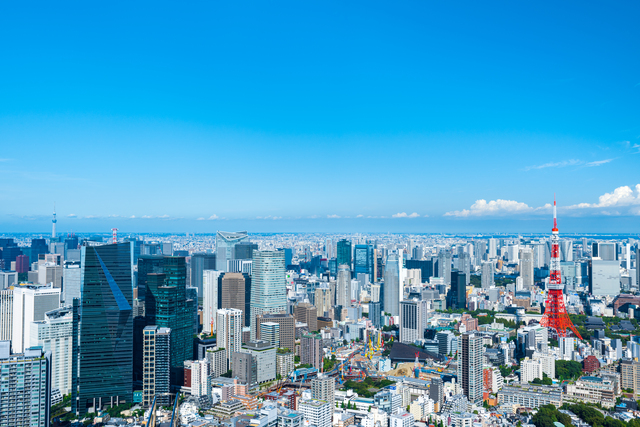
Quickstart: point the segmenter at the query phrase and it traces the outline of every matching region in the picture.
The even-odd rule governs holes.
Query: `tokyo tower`
[[[548,288],[548,294],[545,306],[545,311],[540,323],[543,326],[555,330],[558,338],[567,336],[567,329],[571,329],[576,337],[582,340],[582,338],[570,319],[567,313],[564,301],[562,283],[560,270],[559,247],[559,233],[557,225],[556,206],[555,196],[553,209],[554,223],[552,231],[551,241],[552,245],[550,261],[550,274]]]

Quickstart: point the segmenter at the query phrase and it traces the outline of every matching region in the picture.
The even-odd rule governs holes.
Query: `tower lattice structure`
[[[567,329],[570,329],[579,339],[583,339],[569,317],[565,307],[562,282],[561,278],[559,252],[559,231],[557,225],[556,202],[554,197],[554,205],[553,209],[554,219],[554,225],[552,231],[551,241],[552,245],[550,261],[550,273],[547,298],[545,306],[545,311],[540,324],[556,331],[557,337],[567,337]]]

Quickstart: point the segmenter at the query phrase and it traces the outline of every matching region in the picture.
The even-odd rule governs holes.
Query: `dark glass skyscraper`
[[[434,263],[432,258],[428,260],[406,260],[405,265],[407,269],[421,269],[421,278],[423,283],[428,281],[428,279],[434,276]]]
[[[352,262],[351,243],[349,240],[343,239],[337,242],[337,266],[347,264],[351,270]]]
[[[182,386],[184,361],[192,359],[193,349],[193,312],[195,308],[195,302],[187,297],[186,284],[186,265],[184,257],[164,257],[163,273],[152,273],[147,276],[146,298],[145,305],[147,324],[171,329],[171,372],[172,386]]]
[[[364,273],[369,275],[370,282],[374,282],[373,272],[374,268],[374,255],[373,246],[369,245],[356,245],[354,249],[354,277],[357,277],[358,273]]]
[[[191,257],[190,265],[191,271],[191,287],[194,287],[198,289],[198,294],[203,296],[203,270],[216,270],[216,255],[207,253],[194,253]]]
[[[115,406],[124,402],[132,402],[133,330],[132,296],[133,292],[132,275],[132,252],[130,243],[81,247],[82,286],[80,316],[80,339],[78,389],[78,412],[83,415],[91,407]]]
[[[451,271],[451,287],[447,295],[446,301],[447,303],[447,308],[458,309],[466,309],[466,275],[463,273],[456,270]]]

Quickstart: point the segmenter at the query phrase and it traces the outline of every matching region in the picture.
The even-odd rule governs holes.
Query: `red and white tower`
[[[118,229],[116,228],[112,228],[112,243],[115,244],[117,243],[117,233]]]
[[[560,269],[559,248],[559,231],[557,226],[556,203],[554,196],[554,205],[553,209],[554,221],[554,225],[552,231],[551,241],[552,245],[550,261],[550,271],[547,300],[545,306],[545,311],[540,324],[548,328],[555,330],[557,337],[567,337],[567,329],[573,330],[574,335],[580,339],[582,338],[569,317],[565,307]]]

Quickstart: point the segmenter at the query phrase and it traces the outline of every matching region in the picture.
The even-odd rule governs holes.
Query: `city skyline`
[[[0,232],[47,230],[53,204],[57,204],[60,231],[98,231],[114,227],[131,231],[212,232],[218,229],[249,229],[257,231],[484,232],[512,231],[545,232],[553,194],[558,195],[560,221],[567,232],[640,232],[637,219],[640,214],[640,123],[637,36],[629,32],[640,6],[630,3],[606,7],[562,4],[550,17],[544,4],[506,6],[497,10],[470,2],[461,7],[407,2],[403,5],[334,4],[334,8],[291,3],[286,11],[257,3],[248,8],[219,4],[172,11],[128,4],[128,14],[100,10],[101,20],[81,19],[99,13],[91,4],[69,12],[44,5],[35,11],[12,5],[3,14],[0,32],[9,42],[4,55],[13,66],[1,69],[0,114]]]

